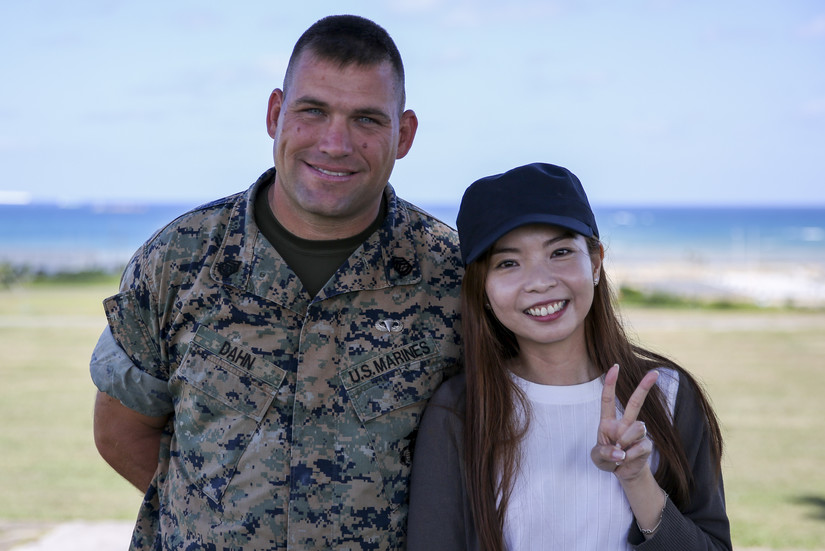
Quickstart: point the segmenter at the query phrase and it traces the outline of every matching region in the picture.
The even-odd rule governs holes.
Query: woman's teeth
[[[562,309],[565,305],[567,301],[561,301],[556,303],[539,307],[531,308],[527,309],[527,313],[532,316],[545,316],[556,313]]]

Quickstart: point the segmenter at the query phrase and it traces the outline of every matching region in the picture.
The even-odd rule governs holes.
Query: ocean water
[[[0,205],[0,261],[17,266],[25,266],[37,271],[52,272],[99,268],[109,270],[119,269],[125,265],[138,247],[157,230],[187,210],[198,205],[84,205],[31,204],[27,205]]]
[[[694,263],[742,263],[752,266],[767,266],[787,262],[800,262],[825,266],[825,208],[683,207],[615,207],[593,206],[607,257],[617,262]],[[431,209],[431,213],[454,225],[457,206],[442,206]]]
[[[618,263],[666,262],[717,263],[753,268],[791,263],[825,266],[825,208],[726,208],[598,207],[594,208],[608,259]],[[98,268],[114,270],[122,267],[141,243],[175,217],[196,205],[80,205],[31,204],[27,205],[0,205],[0,262],[42,271],[54,271]],[[421,205],[426,210],[454,227],[458,205]]]

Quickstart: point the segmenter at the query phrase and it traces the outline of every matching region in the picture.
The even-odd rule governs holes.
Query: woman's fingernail
[[[622,461],[624,460],[626,456],[626,452],[625,451],[620,449],[621,448],[615,448],[611,453],[611,459],[615,461]]]

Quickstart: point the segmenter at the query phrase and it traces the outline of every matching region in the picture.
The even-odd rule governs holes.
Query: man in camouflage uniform
[[[403,67],[395,45],[383,29],[363,18],[337,15],[317,22],[300,38],[292,54],[282,90],[276,89],[270,97],[266,124],[274,141],[275,168],[265,172],[249,190],[195,209],[163,228],[139,249],[124,272],[120,293],[104,301],[109,324],[92,355],[91,372],[99,391],[95,407],[95,439],[102,456],[123,476],[146,493],[132,539],[132,549],[399,549],[404,547],[409,469],[417,425],[428,397],[459,365],[458,300],[462,269],[454,231],[397,196],[388,181],[394,162],[409,151],[418,124],[414,112],[404,109]]]

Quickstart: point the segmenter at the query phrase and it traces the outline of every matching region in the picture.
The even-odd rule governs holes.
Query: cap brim
[[[479,257],[499,239],[511,231],[519,227],[530,224],[539,223],[549,224],[570,230],[587,237],[594,237],[594,232],[592,228],[579,220],[569,217],[544,213],[531,213],[515,217],[496,227],[495,231],[481,237],[473,248],[467,254],[464,260],[465,265],[469,264]]]

